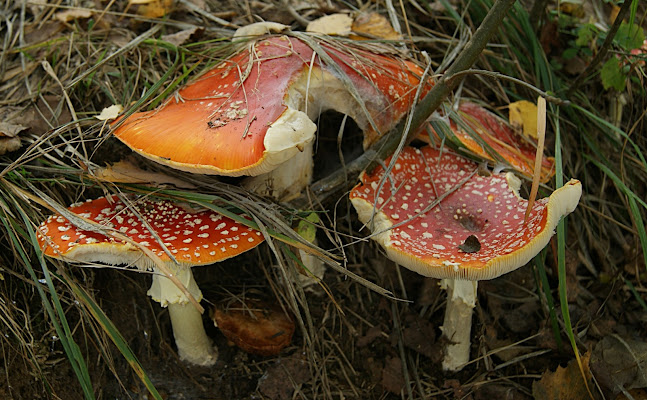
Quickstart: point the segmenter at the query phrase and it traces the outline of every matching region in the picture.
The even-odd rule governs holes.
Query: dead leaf
[[[426,319],[421,318],[416,314],[406,316],[405,320],[407,325],[403,331],[403,342],[406,347],[426,356],[435,362],[441,362],[443,356],[442,351],[442,347],[437,345],[435,329],[434,325]]]
[[[142,16],[148,18],[160,18],[166,15],[171,13],[174,5],[174,0],[151,0],[135,1],[131,0],[131,4],[140,4],[137,10],[137,13]]]
[[[287,400],[292,399],[295,389],[310,379],[310,369],[307,362],[295,355],[287,358],[279,358],[273,365],[272,364],[258,381],[258,389],[263,395],[272,400]]]
[[[93,171],[93,175],[98,179],[106,182],[121,183],[127,183],[150,184],[154,185],[171,184],[179,188],[187,188],[185,189],[195,188],[195,186],[182,180],[157,172],[146,171],[136,166],[136,164],[129,160],[122,160],[112,165],[102,168]]]
[[[374,39],[397,40],[401,40],[402,36],[398,32],[394,30],[389,21],[382,15],[375,12],[361,14],[352,22],[352,33],[349,38],[356,40]]]
[[[647,387],[647,342],[629,339],[625,339],[617,335],[612,335],[605,337],[595,345],[591,359],[591,368],[595,374],[596,379],[607,393],[612,394],[616,394],[620,392],[621,388],[627,389],[642,388]]]
[[[628,397],[623,393],[618,394],[618,395],[615,400],[647,400],[647,390],[645,389],[632,389],[627,391],[628,395],[632,397]]]
[[[513,342],[510,338],[502,339],[498,339],[497,331],[494,324],[485,324],[485,332],[484,339],[489,351],[493,351],[495,356],[505,362],[509,361],[523,353],[525,349],[521,346],[513,346]]]
[[[85,9],[69,9],[64,11],[58,12],[54,14],[54,18],[59,21],[66,23],[78,19],[86,19],[92,17],[93,14],[92,11]]]
[[[577,360],[571,360],[565,368],[559,366],[555,372],[548,371],[543,374],[541,379],[532,383],[532,391],[534,399],[539,400],[578,400],[590,398],[586,383],[583,379]],[[589,366],[590,353],[585,353],[581,359],[588,385],[592,387],[591,374]]]
[[[4,155],[6,153],[17,150],[21,147],[21,141],[19,137],[2,137],[4,138],[0,138],[0,155]]]
[[[387,357],[382,373],[382,385],[386,391],[399,395],[404,388],[405,382],[402,370],[402,360],[398,357]]]
[[[522,100],[509,104],[509,121],[512,126],[518,132],[523,134],[523,136],[532,138],[532,139],[537,140],[537,107],[533,102]]]
[[[337,13],[324,16],[313,21],[308,24],[306,30],[308,32],[347,37],[351,32],[351,27],[353,23],[352,18],[347,14]]]
[[[103,109],[100,114],[95,117],[99,120],[104,121],[111,119],[116,119],[118,116],[123,110],[123,106],[119,104],[115,105],[112,105]]]
[[[197,32],[201,32],[203,29],[196,27],[191,27],[193,28],[186,29],[172,34],[164,35],[160,38],[165,41],[170,43],[176,46],[179,46],[183,44],[193,36]]]
[[[0,137],[8,137],[12,138],[17,136],[20,132],[27,129],[25,126],[8,122],[3,122],[5,121],[0,120]]]
[[[3,123],[13,125],[14,127],[4,125],[0,130],[4,132],[6,136],[11,136],[11,132],[15,129],[21,131],[29,129],[31,133],[39,135],[51,129],[71,121],[71,116],[69,110],[63,102],[60,96],[52,95],[46,95],[39,98],[36,104],[31,103],[25,106],[20,107],[12,106],[0,107],[0,119]]]

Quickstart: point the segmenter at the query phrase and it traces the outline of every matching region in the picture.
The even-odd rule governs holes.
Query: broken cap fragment
[[[211,264],[235,256],[253,248],[264,240],[260,233],[210,210],[193,210],[169,201],[144,199],[134,199],[127,204],[113,195],[73,205],[67,210],[82,217],[117,231],[153,252],[199,302],[202,296],[190,270],[191,266]],[[112,265],[125,264],[154,271],[153,282],[148,294],[163,306],[168,306],[180,358],[195,364],[210,365],[214,363],[216,356],[205,333],[200,313],[170,279],[159,273],[154,262],[147,257],[133,244],[120,241],[97,232],[79,229],[61,215],[52,215],[39,226],[39,242],[45,255],[70,261],[85,262],[100,262]],[[169,255],[170,253],[177,261],[177,265]],[[160,241],[154,236],[151,230],[156,233]]]
[[[452,135],[462,143],[468,150],[485,159],[495,161],[504,161],[525,176],[533,176],[535,155],[537,150],[536,144],[518,134],[508,123],[498,116],[480,105],[467,101],[462,101],[458,108],[456,119],[451,118],[449,123]],[[542,161],[540,181],[546,183],[555,173],[554,158],[544,156]],[[428,142],[431,140],[426,132],[419,134],[420,139]],[[434,136],[438,134],[432,129]]]
[[[365,132],[368,144],[382,132],[393,127],[411,106],[422,70],[413,63],[350,46],[335,45],[322,41],[317,42],[333,60],[336,68],[323,62],[310,46],[300,39],[287,36],[273,36],[251,41],[238,52],[183,88],[156,110],[136,113],[114,126],[113,134],[138,153],[157,162],[189,172],[235,176],[255,176],[269,172],[301,151],[313,140],[316,127],[312,120],[322,111],[332,109],[351,116]],[[364,114],[358,100],[365,105],[368,115]],[[340,70],[348,79],[340,78]]]

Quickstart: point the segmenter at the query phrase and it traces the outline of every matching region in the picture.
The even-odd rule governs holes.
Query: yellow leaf
[[[351,30],[351,26],[353,22],[352,18],[347,14],[338,13],[336,14],[327,15],[310,22],[307,26],[306,31],[308,32],[347,37]]]
[[[142,2],[138,9],[137,8],[137,13],[142,16],[148,18],[160,18],[168,14],[172,11],[173,5],[173,0],[152,0],[150,1]],[[135,2],[131,2],[131,4],[136,4]]]
[[[402,40],[401,34],[395,31],[387,19],[382,15],[376,12],[372,12],[359,15],[352,24],[352,29],[353,33],[349,37],[356,40],[371,39]]]
[[[525,136],[537,140],[537,107],[533,102],[522,100],[509,104],[509,122],[517,132],[521,133]]]
[[[314,243],[316,236],[316,232],[317,228],[315,224],[319,223],[320,221],[318,214],[313,212],[308,215],[304,220],[299,221],[298,225],[296,230],[298,234],[309,242]]]

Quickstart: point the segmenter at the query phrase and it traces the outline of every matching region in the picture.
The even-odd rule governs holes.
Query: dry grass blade
[[[525,214],[524,221],[527,221],[528,217],[533,206],[537,195],[542,172],[541,164],[544,157],[544,148],[546,132],[546,100],[542,97],[538,97],[537,120],[537,138],[538,140],[531,191],[528,200],[528,205]]]

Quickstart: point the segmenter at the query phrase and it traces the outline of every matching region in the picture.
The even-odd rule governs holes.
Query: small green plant
[[[613,88],[620,92],[624,91],[626,87],[628,78],[632,77],[632,71],[643,68],[647,57],[647,43],[645,43],[645,34],[642,28],[637,24],[622,22],[613,42],[618,51],[615,55],[609,58],[601,68],[600,75],[603,86],[606,90]]]

